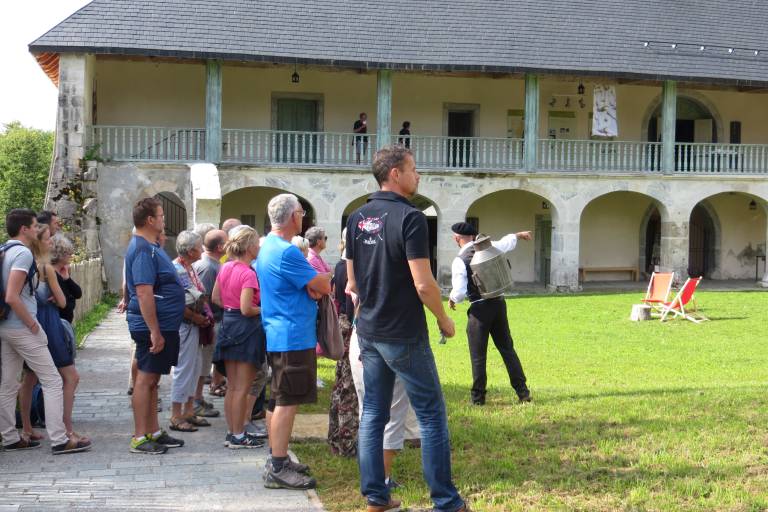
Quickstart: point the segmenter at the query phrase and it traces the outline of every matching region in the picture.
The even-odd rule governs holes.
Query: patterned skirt
[[[344,356],[337,362],[335,383],[332,391],[329,415],[328,443],[333,454],[349,457],[355,456],[357,452],[357,434],[359,426],[359,415],[357,394],[354,386],[349,359],[349,346],[352,327],[346,316],[342,313],[339,317],[340,328],[344,342],[345,349]]]

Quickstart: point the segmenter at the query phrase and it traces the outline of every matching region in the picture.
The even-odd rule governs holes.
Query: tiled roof
[[[85,52],[103,54],[170,56],[185,58],[220,58],[225,60],[311,63],[347,67],[504,72],[535,71],[725,83],[762,86],[768,84],[768,11],[760,0],[529,0],[95,0],[30,44],[31,52]],[[661,41],[650,45],[644,48],[643,41]],[[754,50],[765,50],[754,56]]]

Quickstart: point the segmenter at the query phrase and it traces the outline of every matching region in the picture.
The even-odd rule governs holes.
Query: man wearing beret
[[[452,225],[453,237],[460,249],[452,264],[452,287],[449,304],[452,309],[466,298],[471,302],[468,311],[467,333],[472,367],[473,381],[471,392],[472,404],[485,405],[487,377],[486,370],[487,349],[489,333],[502,358],[508,373],[511,384],[517,395],[520,402],[531,402],[531,397],[520,361],[514,349],[507,318],[506,304],[503,296],[483,300],[472,278],[473,273],[470,263],[475,253],[474,240],[478,233],[475,227],[465,221]],[[501,240],[491,242],[493,246],[504,252],[512,251],[516,246],[518,239],[531,240],[532,236],[530,230],[504,236]]]

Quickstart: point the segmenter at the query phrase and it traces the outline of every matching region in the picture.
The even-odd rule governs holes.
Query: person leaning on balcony
[[[168,449],[183,446],[183,440],[173,438],[160,428],[157,414],[158,388],[161,375],[170,373],[171,368],[177,364],[179,352],[179,329],[184,316],[185,292],[172,262],[158,242],[165,226],[164,212],[159,200],[152,198],[145,198],[137,202],[133,208],[132,216],[136,231],[129,244],[125,257],[125,277],[128,299],[126,314],[130,334],[136,345],[137,374],[132,397],[134,421],[134,433],[129,449],[133,453],[158,454],[165,453]]]
[[[268,202],[268,213],[272,229],[262,245],[256,264],[262,299],[262,317],[266,334],[270,365],[272,369],[271,396],[268,407],[267,420],[271,451],[265,470],[265,488],[309,489],[316,487],[316,480],[307,475],[309,467],[291,461],[288,455],[288,446],[298,405],[317,402],[317,367],[315,349],[317,342],[317,305],[315,301],[331,292],[330,274],[320,274],[312,268],[297,248],[290,243],[291,238],[300,232],[305,212],[295,195],[281,193]]]
[[[514,349],[507,318],[506,303],[503,296],[490,299],[483,299],[472,277],[473,273],[470,262],[475,253],[474,240],[478,233],[475,227],[465,222],[459,222],[452,226],[453,237],[460,249],[452,264],[452,287],[449,304],[452,309],[466,298],[471,302],[468,311],[467,335],[472,366],[473,382],[471,393],[471,400],[474,405],[485,405],[487,380],[486,367],[488,338],[490,334],[505,364],[511,384],[517,395],[520,402],[530,402],[531,398],[521,363]],[[500,240],[492,242],[493,246],[505,252],[514,250],[518,239],[531,240],[532,236],[530,230],[507,235]]]
[[[356,151],[356,160],[357,164],[361,164],[361,152],[363,156],[367,155],[368,141],[367,135],[357,135],[354,139],[354,144]],[[367,114],[363,112],[359,114],[359,119],[354,122],[353,129],[354,134],[367,134]]]
[[[361,492],[367,499],[369,512],[382,512],[399,509],[400,501],[392,499],[386,483],[383,445],[385,427],[390,417],[395,378],[399,376],[419,420],[422,436],[423,474],[429,486],[436,511],[463,512],[468,509],[452,481],[450,441],[445,403],[433,353],[430,347],[425,306],[436,316],[439,329],[446,338],[454,336],[455,326],[443,307],[440,289],[430,269],[429,233],[426,216],[408,200],[416,195],[420,178],[411,151],[399,145],[384,147],[375,154],[372,169],[380,190],[372,194],[367,203],[350,215],[347,224],[347,250],[348,292],[358,294],[360,303],[356,324],[364,371],[365,395],[358,439]]]
[[[410,128],[411,124],[410,121],[404,121],[401,130],[399,131],[398,144],[402,145],[410,150],[411,144],[411,133]]]

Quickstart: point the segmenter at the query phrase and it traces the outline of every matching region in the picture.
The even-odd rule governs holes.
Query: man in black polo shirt
[[[400,502],[391,498],[385,482],[383,455],[383,432],[389,416],[395,377],[400,376],[421,426],[423,470],[436,510],[451,512],[468,510],[451,480],[450,445],[445,404],[433,355],[429,344],[424,305],[436,316],[440,331],[447,337],[454,336],[455,326],[443,307],[439,288],[431,273],[426,216],[408,201],[417,191],[419,179],[412,153],[402,146],[387,146],[376,153],[372,170],[381,190],[371,195],[367,203],[350,215],[347,225],[347,248],[348,290],[359,294],[360,306],[357,318],[357,331],[364,369],[365,394],[358,446],[362,494],[368,499],[368,512],[379,512],[398,509]]]

